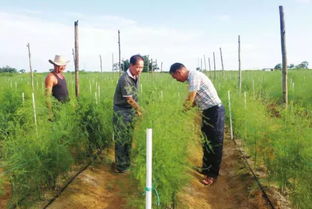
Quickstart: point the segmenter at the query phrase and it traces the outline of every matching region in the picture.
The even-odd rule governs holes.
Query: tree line
[[[155,58],[154,60],[149,57],[149,55],[146,55],[142,56],[144,60],[144,65],[143,72],[151,72],[160,70],[160,67],[159,69],[157,61]],[[121,65],[121,69],[122,71],[126,71],[129,68],[130,64],[130,60],[128,59],[124,60],[122,60]],[[113,67],[113,69],[118,70],[118,63],[115,63]]]
[[[23,69],[19,70],[16,70],[18,69],[8,66],[3,66],[5,67],[0,67],[0,73],[18,73],[16,72],[24,73],[27,71]]]
[[[307,61],[305,61],[301,62],[301,63],[297,65],[293,64],[291,64],[287,66],[289,70],[290,69],[310,69],[308,68],[309,64]],[[277,70],[283,69],[282,68],[282,64],[280,63],[276,65],[275,65],[274,69]]]

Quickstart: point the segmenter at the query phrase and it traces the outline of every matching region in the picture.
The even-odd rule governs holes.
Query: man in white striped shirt
[[[182,63],[174,63],[170,69],[170,73],[173,78],[180,82],[185,82],[186,80],[189,84],[189,93],[187,99],[185,100],[184,107],[186,111],[192,107],[197,105],[202,112],[202,125],[201,129],[203,136],[203,163],[201,172],[206,176],[202,181],[203,184],[210,185],[214,183],[218,176],[222,158],[222,154],[224,133],[224,116],[225,110],[214,86],[208,77],[204,74],[198,71],[189,71]]]

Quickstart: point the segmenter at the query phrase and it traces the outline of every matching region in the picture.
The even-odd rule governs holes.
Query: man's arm
[[[135,110],[138,116],[141,116],[142,114],[142,109],[139,105],[132,97],[133,96],[128,96],[127,98],[126,96],[127,103],[129,103]]]
[[[193,91],[189,92],[189,93],[183,105],[184,106],[184,110],[187,111],[192,108],[195,104],[195,99],[197,91]]]

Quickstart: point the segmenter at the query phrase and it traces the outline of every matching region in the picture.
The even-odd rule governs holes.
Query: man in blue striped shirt
[[[203,184],[208,185],[213,184],[218,177],[222,158],[222,154],[224,133],[224,118],[225,110],[214,86],[208,77],[204,74],[198,71],[189,71],[182,63],[174,63],[170,69],[170,73],[173,78],[180,82],[184,82],[187,81],[189,85],[189,93],[187,99],[185,100],[184,107],[186,111],[192,107],[197,105],[202,112],[202,125],[201,130],[204,138],[203,141],[203,163],[201,172],[206,176],[202,181]]]

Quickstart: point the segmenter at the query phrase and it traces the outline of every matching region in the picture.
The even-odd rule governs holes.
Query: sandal
[[[215,184],[216,178],[210,177],[209,176],[205,177],[204,179],[202,179],[201,183],[205,185],[212,185],[214,182]]]

